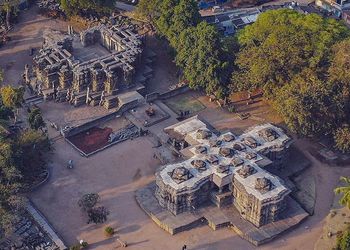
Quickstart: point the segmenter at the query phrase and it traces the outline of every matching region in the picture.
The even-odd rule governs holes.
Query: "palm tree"
[[[338,194],[342,193],[342,196],[339,202],[341,205],[345,206],[350,209],[350,178],[348,177],[340,177],[340,181],[344,182],[346,185],[347,186],[338,187],[334,189],[334,191],[337,195]]]

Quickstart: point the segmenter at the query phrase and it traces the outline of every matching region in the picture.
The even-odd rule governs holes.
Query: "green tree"
[[[79,14],[80,13],[82,14],[90,12],[102,13],[103,12],[108,12],[114,7],[115,1],[113,0],[60,0],[60,3],[61,7],[68,16],[73,15]]]
[[[35,108],[29,113],[28,120],[29,124],[31,128],[32,129],[36,130],[43,129],[46,125],[43,119],[41,112],[39,108]]]
[[[10,86],[5,86],[0,89],[0,93],[2,102],[4,106],[13,109],[15,109],[21,107],[23,102],[24,102],[24,88],[20,87],[21,88],[14,88]]]
[[[342,120],[342,113],[334,98],[334,94],[331,86],[322,80],[315,72],[310,69],[305,69],[303,72],[293,77],[290,83],[283,86],[276,90],[275,91],[275,97],[272,102],[272,104],[275,109],[282,117],[289,128],[295,133],[306,136],[323,133],[324,134],[331,133],[332,129],[338,126],[337,122]]]
[[[18,159],[14,145],[10,142],[6,142],[2,141],[0,144],[0,205],[0,235],[4,233],[7,234],[11,232],[18,218],[18,213],[21,209],[22,199],[18,194],[18,190],[20,189],[22,176],[19,170],[19,163]]]
[[[5,120],[10,120],[8,119],[14,116],[12,109],[9,108],[4,106],[5,105],[0,105],[0,119]]]
[[[159,10],[159,16],[156,21],[156,26],[159,34],[168,38],[168,32],[172,24],[172,22],[174,14],[175,7],[179,4],[179,0],[163,0],[160,5]]]
[[[159,16],[157,19],[156,23],[158,31],[161,35],[167,38],[170,43],[172,47],[176,49],[177,45],[178,38],[181,32],[186,29],[197,25],[200,20],[200,16],[197,2],[193,0],[164,0],[161,4],[159,8]]]
[[[238,41],[241,48],[237,56],[236,63],[238,70],[234,72],[232,79],[233,85],[233,89],[237,90],[263,88],[265,96],[272,98],[274,97],[274,90],[290,82],[293,77],[298,74],[306,68],[310,68],[315,71],[318,67],[323,67],[329,63],[329,57],[332,45],[350,35],[349,31],[342,23],[332,19],[326,19],[316,14],[304,15],[292,10],[284,9],[263,12],[254,24],[247,26],[238,33]]]
[[[344,121],[348,121],[350,118],[350,37],[345,40],[337,43],[333,46],[332,50],[331,61],[330,66],[327,73],[328,81],[332,83],[334,90],[337,94],[337,101],[343,106],[344,114]]]
[[[16,10],[20,2],[19,0],[3,0],[1,4],[0,2],[0,9],[6,13],[6,28],[7,30],[10,29],[11,25],[11,13]]]
[[[210,25],[205,22],[202,22],[196,26],[188,28],[181,33],[178,39],[176,60],[176,64],[183,69],[184,78],[189,82],[189,86],[194,89],[202,88],[209,94],[224,95],[225,81],[224,76],[228,74],[223,73],[228,70],[229,63],[221,60],[221,43],[219,34],[215,27]]]
[[[342,194],[342,196],[339,202],[341,205],[345,206],[350,209],[350,178],[346,177],[340,177],[340,181],[344,182],[346,185],[344,186],[335,188],[334,192],[336,193],[334,194]]]
[[[193,27],[197,25],[200,21],[200,16],[198,7],[198,3],[194,0],[180,0],[178,5],[176,5],[174,9],[174,13],[171,20],[171,24],[166,34],[168,39],[170,43],[173,48],[176,48],[178,42],[178,38],[182,31],[190,27]]]
[[[140,0],[136,8],[136,14],[140,16],[149,21],[154,25],[159,15],[159,11],[162,0]]]
[[[348,228],[346,231],[342,233],[338,238],[337,236],[336,246],[335,250],[349,250],[350,248],[350,232]]]
[[[350,152],[350,130],[349,126],[345,126],[341,128],[339,128],[337,129],[334,135],[334,139],[336,148],[342,151],[343,153]]]
[[[22,87],[18,88],[14,88],[10,86],[5,86],[0,89],[0,93],[2,102],[4,106],[13,110],[16,110],[14,114],[15,121],[16,123],[17,119],[18,108],[22,106],[22,104],[24,101],[24,93],[25,89]]]
[[[40,132],[33,130],[27,130],[21,133],[16,142],[16,150],[19,154],[18,158],[19,158],[20,163],[18,168],[21,174],[26,182],[30,182],[36,175],[41,174],[44,169],[46,169],[46,161],[45,156],[47,152],[51,149],[50,144],[48,137]]]

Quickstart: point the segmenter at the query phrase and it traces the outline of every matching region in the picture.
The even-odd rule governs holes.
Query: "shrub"
[[[349,250],[350,248],[350,231],[348,230],[346,231],[337,237],[336,246],[335,250]]]
[[[85,211],[87,211],[93,208],[98,202],[100,198],[98,194],[94,193],[90,193],[82,196],[82,197],[78,202],[79,207],[80,207]]]
[[[71,250],[80,250],[81,249],[81,245],[79,244],[77,244],[72,246],[68,249]]]
[[[107,227],[106,227],[104,231],[105,231],[106,236],[111,237],[114,233],[115,232],[113,228],[109,226]]]
[[[84,241],[84,242],[81,243],[81,248],[83,249],[88,247],[88,243]]]
[[[89,220],[88,219],[88,224],[92,222],[96,224],[100,223],[104,223],[107,219],[107,214],[108,216],[109,212],[105,207],[101,206],[102,207],[96,207],[92,208],[87,211]]]
[[[337,129],[335,133],[334,138],[336,148],[340,150],[344,153],[346,153],[350,151],[350,130],[349,126],[345,126],[345,127]]]
[[[231,113],[235,113],[236,112],[236,108],[232,103],[230,106],[229,104],[228,111]]]

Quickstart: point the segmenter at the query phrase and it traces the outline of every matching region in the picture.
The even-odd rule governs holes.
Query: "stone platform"
[[[257,246],[265,243],[271,240],[287,230],[297,225],[310,215],[303,210],[299,204],[291,198],[287,197],[287,210],[282,216],[281,220],[266,225],[258,228],[249,222],[243,219],[233,205],[225,208],[218,208],[212,204],[208,204],[196,210],[190,212],[182,213],[176,216],[160,206],[155,196],[154,195],[156,186],[154,181],[146,186],[136,191],[136,199],[141,208],[145,211],[158,226],[173,235],[180,232],[193,228],[200,225],[206,224],[214,230],[224,227],[228,227],[234,230],[239,235],[253,244]]]

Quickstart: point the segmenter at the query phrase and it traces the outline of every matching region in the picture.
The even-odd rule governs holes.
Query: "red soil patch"
[[[68,138],[71,143],[75,145],[75,146],[86,154],[88,154],[97,150],[109,144],[108,139],[109,134],[112,132],[112,129],[107,127],[102,129],[103,128],[94,127],[90,129]]]

